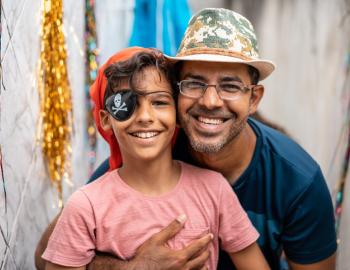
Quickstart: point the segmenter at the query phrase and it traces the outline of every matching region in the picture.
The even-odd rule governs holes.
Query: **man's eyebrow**
[[[204,77],[203,76],[190,73],[186,73],[183,78],[186,79],[191,79],[203,81],[204,81],[208,80]]]
[[[195,74],[190,73],[186,73],[184,77],[182,78],[187,79],[191,79],[203,81],[207,81],[207,78],[203,76]],[[236,76],[222,76],[224,77],[220,77],[219,81],[222,82],[226,82],[237,81],[243,83],[242,79],[240,77]]]
[[[243,83],[242,79],[240,77],[236,76],[225,76],[220,78],[220,82],[226,82],[237,81]]]

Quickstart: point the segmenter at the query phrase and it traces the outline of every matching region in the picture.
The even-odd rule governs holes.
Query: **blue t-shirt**
[[[272,269],[280,269],[280,256],[283,250],[288,258],[296,263],[305,264],[317,262],[331,256],[336,250],[337,246],[332,202],[329,191],[319,166],[297,143],[275,130],[270,128],[255,120],[249,118],[248,123],[253,129],[257,137],[256,145],[253,157],[248,167],[232,187],[252,222],[260,234],[258,243]],[[184,132],[180,131],[174,150],[174,158],[197,165],[192,159],[187,149],[187,140]],[[224,251],[220,252],[218,270],[235,269],[228,255]]]

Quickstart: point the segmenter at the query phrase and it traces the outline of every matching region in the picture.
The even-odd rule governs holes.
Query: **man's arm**
[[[86,266],[78,267],[67,267],[51,263],[52,262],[46,262],[45,270],[86,270]]]
[[[92,270],[137,270],[141,269],[146,270],[150,269],[155,270],[201,269],[203,269],[205,262],[209,259],[209,254],[207,248],[212,239],[212,235],[207,235],[193,242],[182,250],[174,251],[167,247],[166,242],[173,237],[182,229],[185,219],[180,217],[171,223],[160,232],[154,235],[138,248],[136,255],[131,261],[123,261],[111,256],[104,254],[100,254],[96,255],[93,261],[89,264],[87,269]],[[41,256],[45,250],[49,239],[57,222],[59,214],[51,223],[42,236],[35,252],[35,265],[38,270],[44,270],[46,262]]]
[[[35,252],[35,256],[34,261],[35,259],[35,265],[37,270],[44,270],[45,268],[46,261],[41,257],[43,254],[47,246],[48,242],[49,239],[60,216],[61,212],[53,219],[53,220],[46,229],[41,237],[41,238],[36,248]]]
[[[171,223],[160,232],[154,235],[139,247],[134,258],[129,261],[122,261],[107,255],[96,256],[88,267],[88,270],[140,270],[173,270],[186,269],[190,270],[199,269],[205,270],[204,265],[210,256],[207,248],[213,237],[211,234],[205,236],[193,242],[182,250],[172,250],[166,245],[167,241],[175,236],[182,228],[185,220],[180,218]]]
[[[301,192],[299,192],[298,196],[289,209],[284,227],[284,232],[282,236],[281,235],[283,248],[290,266],[294,270],[335,270],[335,254],[337,247],[333,207],[331,197],[326,183],[319,168],[314,175],[310,184]]]
[[[289,267],[290,265],[291,270],[335,270],[336,268],[336,254],[334,253],[333,255],[319,262],[311,264],[301,264],[295,263],[287,259],[288,261]]]
[[[251,244],[251,245],[240,251],[232,253],[229,253],[230,256],[237,270],[269,270],[270,268],[263,255],[259,247],[256,243]]]

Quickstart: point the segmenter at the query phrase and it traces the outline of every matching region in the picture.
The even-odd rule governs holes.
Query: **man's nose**
[[[198,102],[201,106],[205,107],[209,110],[210,110],[223,106],[224,102],[223,101],[218,94],[215,85],[209,85],[208,87],[201,98],[199,98]]]

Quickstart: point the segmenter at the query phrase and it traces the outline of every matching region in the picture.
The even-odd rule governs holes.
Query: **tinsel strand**
[[[86,107],[87,111],[86,115],[87,131],[89,147],[88,157],[89,163],[89,176],[92,173],[94,166],[96,158],[96,150],[97,136],[96,129],[93,116],[92,109],[93,104],[90,98],[89,91],[91,85],[95,80],[97,75],[98,61],[98,57],[99,51],[97,45],[96,25],[95,21],[94,4],[94,0],[85,0],[85,49],[86,53],[85,72],[85,85]]]
[[[41,49],[39,67],[39,87],[41,103],[40,111],[42,120],[42,128],[41,132],[42,150],[46,163],[51,181],[56,186],[59,195],[60,207],[62,203],[62,181],[65,177],[69,178],[71,169],[70,159],[71,149],[72,119],[72,109],[71,90],[69,84],[66,64],[67,54],[65,46],[65,40],[63,32],[63,11],[62,0],[44,0],[44,7],[42,23],[41,42]]]

